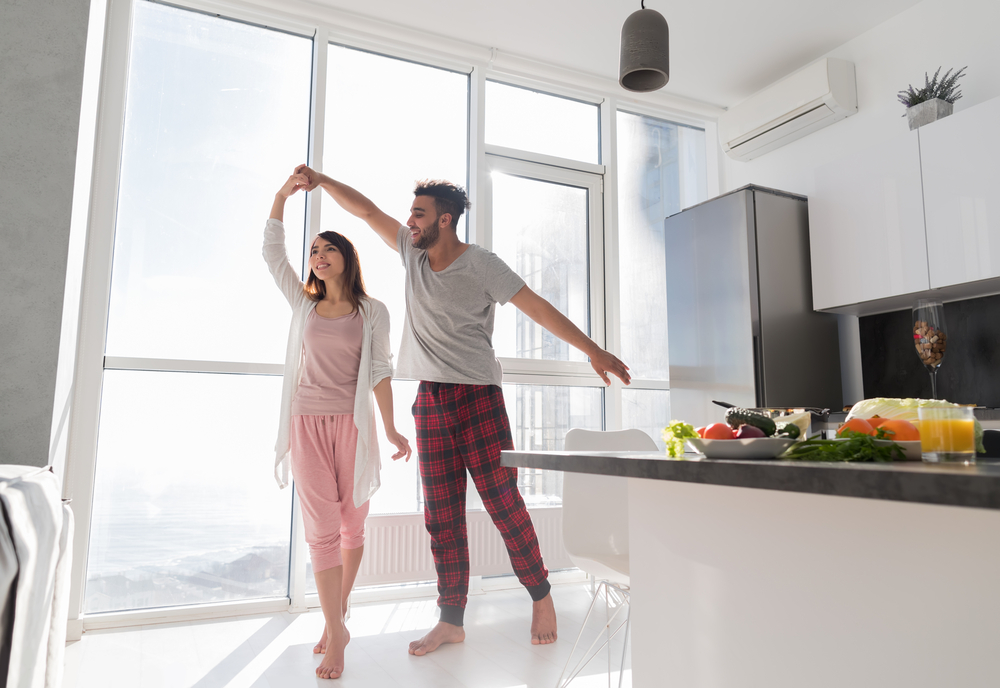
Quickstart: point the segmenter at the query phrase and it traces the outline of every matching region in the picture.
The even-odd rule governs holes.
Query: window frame
[[[588,268],[590,337],[603,346],[606,339],[605,310],[603,185],[602,176],[589,171],[496,155],[487,150],[487,170],[517,177],[585,189],[588,193]],[[505,380],[510,374],[555,376],[592,378],[590,384],[602,383],[589,364],[584,362],[557,361],[504,357],[499,359],[503,368]],[[492,209],[494,204],[492,182],[484,188],[481,203],[487,207],[487,218],[479,245],[493,251]]]
[[[602,202],[596,212],[601,221],[600,252],[592,251],[591,263],[601,254],[603,280],[600,312],[591,320],[601,326],[599,343],[616,355],[620,350],[617,231],[616,112],[620,109],[706,129],[708,196],[718,195],[720,184],[720,158],[714,121],[722,109],[664,94],[637,96],[621,94],[614,82],[490,50],[330,8],[309,7],[307,17],[275,0],[175,0],[176,7],[303,36],[313,40],[312,96],[308,163],[322,169],[328,44],[332,43],[470,75],[469,107],[468,190],[474,205],[468,219],[468,241],[489,246],[489,203],[483,201],[489,187],[490,162],[502,158],[601,175]],[[104,22],[103,41],[82,292],[64,488],[76,518],[70,598],[69,638],[79,637],[85,626],[81,614],[86,578],[103,373],[107,369],[174,370],[265,375],[281,374],[280,365],[245,362],[180,361],[105,356],[115,227],[134,3],[153,0],[110,0]],[[600,108],[600,160],[609,164],[594,165],[485,145],[485,83],[487,79],[595,104]],[[305,546],[298,509],[293,509],[289,598],[246,601],[99,615],[86,618],[86,628],[104,628],[166,620],[208,618],[281,610],[300,611],[319,603],[304,596]],[[541,369],[505,358],[505,383],[593,386],[595,375],[587,364]],[[605,392],[605,428],[621,427],[621,383],[615,378]],[[307,237],[319,231],[323,199],[310,194],[306,207]],[[636,388],[670,389],[665,383],[636,381]]]

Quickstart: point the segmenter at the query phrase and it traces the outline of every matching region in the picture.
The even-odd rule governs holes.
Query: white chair
[[[573,564],[600,580],[582,628],[557,685],[562,688],[570,683],[599,652],[609,645],[613,637],[624,629],[624,643],[619,675],[619,687],[622,682],[630,625],[629,590],[629,531],[627,478],[568,472],[564,472],[562,529],[564,544]],[[634,429],[608,432],[574,429],[567,431],[564,444],[565,451],[659,451],[655,442],[643,431]],[[570,664],[583,637],[594,606],[603,591],[607,604],[609,620],[571,671]],[[617,620],[623,610],[625,618],[622,622]],[[595,649],[604,635],[604,643]],[[611,670],[609,656],[609,683]],[[612,623],[617,625],[612,633]]]

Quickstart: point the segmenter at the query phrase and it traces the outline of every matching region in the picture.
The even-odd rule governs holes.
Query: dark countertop
[[[973,466],[946,466],[916,462],[878,463],[838,463],[762,460],[726,460],[708,459],[692,454],[680,459],[671,459],[660,453],[628,452],[502,451],[502,465],[727,486],[918,503],[992,509],[1000,509],[1000,463],[983,463]]]

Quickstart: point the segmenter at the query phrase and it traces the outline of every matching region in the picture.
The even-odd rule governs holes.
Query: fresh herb
[[[836,462],[890,462],[894,460],[903,460],[904,451],[896,444],[880,446],[876,444],[876,437],[852,431],[846,431],[840,440],[823,440],[817,434],[805,441],[796,443],[782,455],[782,459]],[[883,431],[877,439],[885,439]]]
[[[672,420],[662,432],[662,437],[665,442],[668,456],[675,458],[682,455],[684,451],[685,440],[689,438],[697,438],[698,436],[692,425],[685,423],[682,421]]]
[[[933,78],[929,78],[925,71],[925,86],[916,90],[911,84],[906,90],[898,92],[898,100],[908,108],[919,103],[935,99],[941,99],[952,104],[963,96],[958,87],[957,80],[964,75],[965,67],[952,74],[952,69],[948,70],[940,80],[938,79],[941,68],[939,67]]]

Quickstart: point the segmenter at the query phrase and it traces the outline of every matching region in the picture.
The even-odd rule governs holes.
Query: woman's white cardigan
[[[366,502],[380,487],[380,460],[372,390],[381,380],[392,377],[388,309],[380,301],[366,297],[362,300],[363,334],[360,363],[354,409],[354,420],[358,433],[355,469],[354,502],[357,507]],[[303,284],[287,257],[283,222],[270,218],[265,225],[263,255],[274,280],[293,309],[286,352],[278,435],[276,446],[275,477],[281,489],[288,485],[292,400],[300,382],[303,352],[303,332],[308,314],[317,305],[305,293]]]

